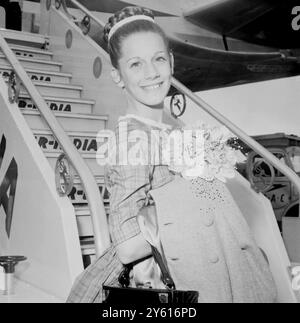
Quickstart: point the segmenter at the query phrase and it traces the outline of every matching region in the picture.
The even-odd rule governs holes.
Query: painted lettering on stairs
[[[83,138],[77,137],[73,138],[73,145],[79,150],[79,151],[88,153],[93,152],[97,152],[97,144],[96,139],[92,138]],[[39,145],[43,150],[48,151],[61,151],[61,148],[56,140],[50,135],[35,135],[36,140],[37,140]]]
[[[18,56],[33,58],[34,57],[33,54],[19,51],[15,51],[15,55]]]
[[[32,74],[31,76],[31,80],[41,81],[50,82],[51,82],[51,77],[49,76],[40,75],[40,76]]]
[[[81,186],[77,185],[74,185],[69,195],[68,196],[74,204],[85,204],[87,203],[87,199],[85,194]],[[104,186],[103,184],[98,184],[99,190],[102,195],[104,203],[108,203],[109,201],[109,195],[108,191]]]
[[[52,111],[71,112],[72,112],[72,105],[69,103],[60,103],[52,102],[48,101],[50,102],[46,102],[49,107]],[[18,107],[21,109],[37,110],[37,108],[30,99],[19,99],[18,103]]]
[[[35,81],[39,81],[50,82],[52,81],[51,77],[46,75],[41,75],[29,73],[30,75],[31,80]],[[11,71],[9,70],[1,70],[0,73],[1,74],[5,81],[8,81]]]
[[[79,150],[88,152],[93,151],[97,152],[97,144],[96,139],[86,139],[88,138],[82,139],[78,138],[74,138],[73,142],[76,148]]]

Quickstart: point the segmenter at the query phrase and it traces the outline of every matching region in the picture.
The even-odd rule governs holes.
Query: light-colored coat
[[[199,291],[199,302],[273,302],[276,298],[276,288],[266,260],[257,246],[251,234],[247,224],[226,186],[220,181],[207,182],[199,178],[190,182],[177,176],[173,182],[150,192],[156,205],[160,236],[171,273],[178,289]]]

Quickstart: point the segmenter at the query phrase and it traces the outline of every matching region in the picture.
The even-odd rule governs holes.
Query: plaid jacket
[[[159,163],[151,164],[151,154],[155,153],[151,147],[151,126],[145,124],[135,119],[127,119],[127,135],[137,130],[142,131],[146,136],[139,137],[138,142],[127,142],[127,151],[130,159],[130,150],[138,146],[139,150],[137,154],[139,165],[110,165],[106,167],[105,176],[106,187],[110,193],[110,209],[109,224],[111,236],[114,246],[127,240],[140,233],[140,230],[136,218],[140,210],[144,207],[154,203],[148,191],[159,187],[173,180],[173,176],[169,171],[167,166]],[[117,147],[124,146],[124,129],[120,129],[120,124],[116,128]]]
[[[105,178],[106,186],[110,194],[110,206],[109,225],[113,246],[107,250],[104,254],[87,268],[76,280],[68,297],[67,302],[77,303],[103,302],[102,287],[104,283],[110,285],[118,285],[117,279],[122,270],[123,266],[117,257],[114,246],[123,242],[139,234],[140,230],[136,218],[141,209],[146,206],[154,203],[149,193],[151,189],[157,188],[173,180],[173,175],[169,171],[167,166],[158,163],[150,165],[150,163],[146,165],[108,165],[105,169]],[[148,141],[148,146],[149,150],[143,150],[145,155],[151,148],[151,127],[135,119],[128,119],[127,130],[129,132],[137,130],[142,130],[146,135],[144,142]],[[124,133],[120,132],[119,124],[116,129],[117,148],[124,143],[122,138],[125,138]],[[135,142],[128,145],[128,151],[137,143]]]

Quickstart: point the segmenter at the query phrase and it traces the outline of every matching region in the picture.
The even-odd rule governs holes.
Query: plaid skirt
[[[105,251],[103,255],[98,258],[95,262],[90,265],[78,276],[73,285],[69,295],[66,302],[69,303],[102,303],[104,299],[103,298],[103,289],[102,287],[104,283],[111,286],[118,286],[118,278],[123,268],[123,265],[118,258],[114,247],[111,247]]]

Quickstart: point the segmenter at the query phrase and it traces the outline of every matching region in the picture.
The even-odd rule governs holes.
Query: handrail
[[[224,116],[218,112],[207,103],[181,83],[173,77],[172,80],[172,84],[177,90],[186,95],[199,107],[201,108],[218,121],[224,125],[236,135],[241,140],[245,143],[257,153],[264,158],[288,178],[297,188],[300,196],[300,179],[298,175],[289,167],[281,163],[274,155],[248,135]]]
[[[75,0],[67,0],[72,3],[76,6],[76,7],[82,11],[88,16],[93,19],[96,23],[102,27],[106,26],[105,25],[105,23],[98,18],[85,7],[77,1]],[[62,5],[64,10],[70,18],[72,15],[68,12],[68,8],[66,4],[66,0],[61,0]]]
[[[0,46],[4,54],[12,66],[37,107],[52,131],[54,135],[80,177],[86,194],[87,200],[89,204],[94,231],[95,247],[97,258],[110,246],[110,240],[108,227],[105,210],[102,197],[100,193],[94,177],[88,167],[64,130],[52,112],[47,105],[45,101],[34,85],[24,69],[7,43],[0,33]]]
[[[241,140],[245,143],[257,153],[263,157],[276,168],[284,174],[291,180],[294,184],[298,190],[300,197],[300,179],[298,175],[290,168],[279,161],[274,155],[239,128],[221,114],[214,109],[208,104],[198,96],[173,77],[172,80],[172,84],[177,90],[186,95],[199,107],[201,108],[229,129]],[[86,8],[75,0],[68,0],[76,6],[96,22],[103,28],[106,24],[100,20],[96,17]],[[66,5],[66,0],[61,0],[63,4],[64,10],[68,13]],[[286,55],[282,52],[279,52],[283,57]]]

